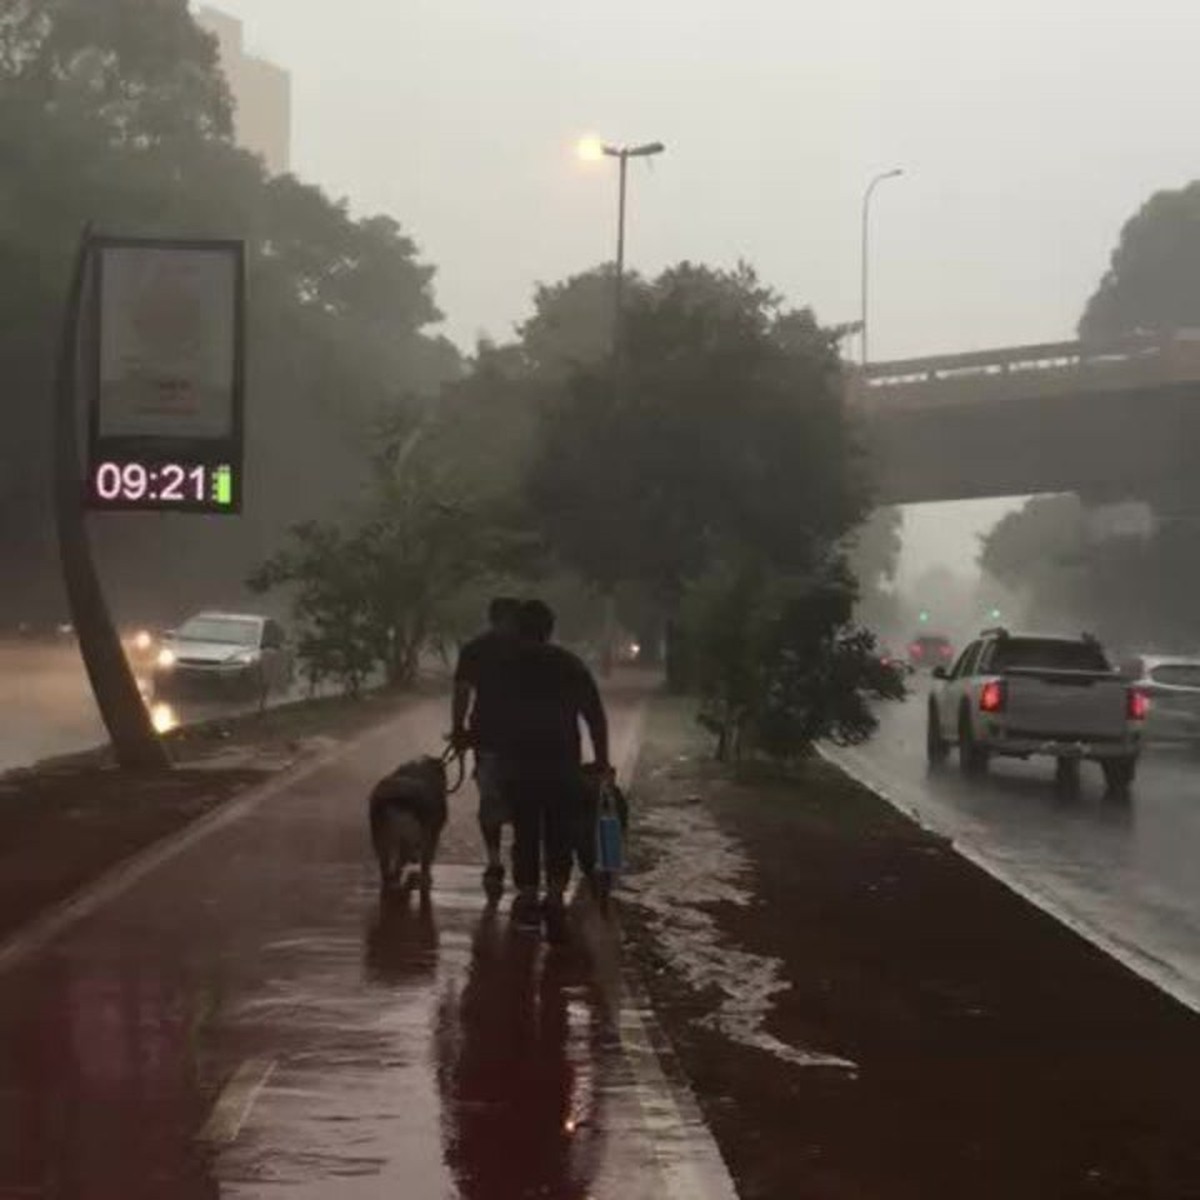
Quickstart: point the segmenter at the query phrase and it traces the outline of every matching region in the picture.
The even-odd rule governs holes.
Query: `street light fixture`
[[[903,169],[897,168],[879,174],[872,178],[865,190],[862,203],[861,283],[861,323],[862,345],[862,367],[865,369],[869,362],[868,323],[869,247],[869,220],[870,204],[874,191],[878,185],[886,180],[904,175]]]

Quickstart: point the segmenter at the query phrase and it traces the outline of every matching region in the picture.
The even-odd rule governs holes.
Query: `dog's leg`
[[[421,857],[420,868],[420,886],[421,896],[427,900],[432,890],[432,865],[437,847],[436,839],[427,836],[424,840]]]

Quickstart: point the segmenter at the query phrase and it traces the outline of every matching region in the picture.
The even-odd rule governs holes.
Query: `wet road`
[[[44,759],[85,751],[105,743],[107,738],[77,649],[71,645],[34,645],[0,642],[0,772],[32,765]],[[187,702],[179,705],[174,717],[185,724],[253,710],[257,704],[250,700],[236,703]],[[272,704],[303,696],[299,687],[290,697],[272,696]]]
[[[72,647],[34,647],[0,642],[0,771],[29,765],[44,758],[84,750],[105,741],[105,733],[77,653]]]
[[[1198,1011],[1200,1002],[1200,760],[1177,748],[1153,748],[1143,756],[1132,798],[1123,802],[1104,795],[1099,768],[1085,765],[1082,795],[1070,797],[1054,789],[1052,761],[994,761],[983,781],[963,780],[953,760],[946,768],[930,774],[924,755],[926,685],[917,684],[908,703],[880,706],[882,726],[876,739],[862,748],[830,752],[853,772],[930,828],[953,839],[961,849],[1005,881]]]
[[[359,741],[351,752],[223,813],[214,826],[195,829],[120,886],[107,889],[70,924],[0,950],[0,1197],[162,1198],[238,1197],[577,1198],[640,1200],[732,1195],[707,1135],[663,1081],[641,1015],[623,990],[612,928],[586,906],[576,911],[572,946],[556,951],[509,929],[506,903],[489,915],[482,901],[471,788],[456,795],[431,907],[381,906],[363,821],[366,790],[398,760],[436,745],[445,724],[444,704],[422,700],[390,726]],[[637,708],[629,702],[616,708],[615,745],[633,747]]]

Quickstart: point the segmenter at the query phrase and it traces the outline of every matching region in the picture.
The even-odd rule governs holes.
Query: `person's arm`
[[[598,766],[610,771],[608,722],[598,687],[590,671],[581,664],[580,694],[580,712],[587,727],[592,744],[594,758]]]
[[[467,720],[470,712],[474,686],[473,656],[468,645],[460,654],[455,673],[452,700],[451,725],[451,742],[457,748],[464,749],[469,739],[467,729]]]

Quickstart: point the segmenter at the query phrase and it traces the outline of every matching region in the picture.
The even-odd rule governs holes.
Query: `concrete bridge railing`
[[[1162,337],[1140,337],[1102,346],[1077,342],[1052,343],[876,363],[864,374],[854,369],[848,380],[848,399],[865,416],[939,407],[989,403],[1094,392],[1121,391],[1169,383],[1200,382],[1200,330],[1189,330]]]

